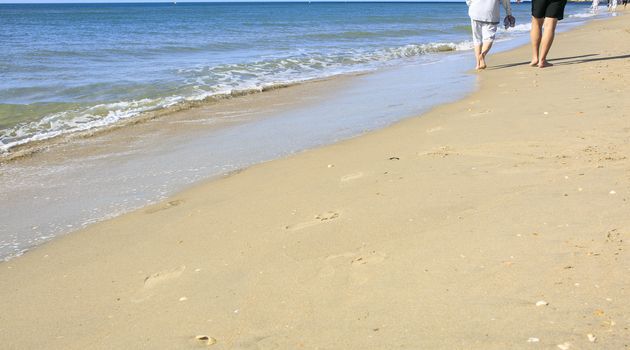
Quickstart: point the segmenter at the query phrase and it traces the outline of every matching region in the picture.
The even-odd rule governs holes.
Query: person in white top
[[[610,0],[609,7],[609,11],[616,11],[617,5],[618,4],[617,0]]]
[[[493,43],[496,35],[497,27],[500,21],[500,1],[505,9],[507,15],[504,20],[505,28],[514,27],[515,21],[511,11],[510,0],[465,0],[469,8],[468,13],[471,19],[472,34],[475,54],[477,64],[475,69],[485,69],[486,65],[485,58]]]
[[[593,0],[592,3],[592,9],[593,13],[597,13],[599,9],[599,0]]]

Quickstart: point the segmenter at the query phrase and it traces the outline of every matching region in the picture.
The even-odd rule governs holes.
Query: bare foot
[[[549,67],[553,66],[553,64],[548,62],[549,61],[543,60],[538,63],[538,67],[541,68]]]
[[[532,67],[536,67],[538,64],[538,59],[532,59],[532,60],[529,65]]]
[[[481,56],[479,60],[479,67],[478,69],[482,70],[486,68],[487,67],[485,61],[485,57]]]

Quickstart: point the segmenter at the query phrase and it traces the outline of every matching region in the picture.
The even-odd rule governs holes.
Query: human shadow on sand
[[[580,59],[578,63],[582,63],[591,60],[598,60],[594,59],[584,60],[585,56],[586,57],[598,56],[598,54],[585,54],[587,55],[574,56],[558,58],[549,59],[549,61],[555,64],[568,64],[564,62],[560,63],[555,63],[553,62],[575,59]],[[512,63],[488,67],[487,70],[491,70],[507,68],[523,65],[528,65],[531,61],[524,61],[522,62]]]
[[[625,55],[612,56],[606,57],[602,57],[586,59],[581,59],[565,62],[553,63],[556,65],[563,65],[578,64],[590,62],[601,61],[630,58],[630,53]]]

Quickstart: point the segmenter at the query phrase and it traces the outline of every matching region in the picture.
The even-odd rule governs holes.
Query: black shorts
[[[553,18],[557,18],[558,20],[562,20],[564,15],[564,9],[567,3],[567,0],[532,0],[532,16],[536,18],[543,18],[548,17]]]

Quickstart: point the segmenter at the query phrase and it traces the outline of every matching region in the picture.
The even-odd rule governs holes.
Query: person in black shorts
[[[532,0],[532,25],[530,34],[531,38],[533,52],[531,66],[537,66],[541,68],[552,66],[546,59],[548,53],[554,40],[556,26],[558,21],[563,19],[565,6],[568,0]]]

